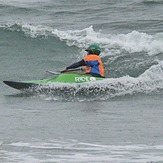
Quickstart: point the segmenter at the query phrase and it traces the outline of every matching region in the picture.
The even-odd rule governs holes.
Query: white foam
[[[35,38],[39,36],[45,36],[45,37],[49,35],[51,33],[52,29],[50,27],[46,27],[41,25],[34,26],[34,25],[25,24],[20,27],[22,27],[22,31],[28,36],[33,37],[31,38]]]

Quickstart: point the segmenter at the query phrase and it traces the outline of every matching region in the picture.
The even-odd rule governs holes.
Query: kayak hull
[[[30,88],[38,86],[38,84],[30,83],[21,82],[9,81],[3,81],[5,84],[13,88],[20,90],[30,89]]]
[[[105,78],[93,77],[89,75],[79,74],[72,73],[74,74],[65,73],[64,74],[60,74],[52,78],[46,79],[37,80],[25,81],[3,81],[5,84],[13,88],[20,90],[24,90],[37,87],[39,86],[46,85],[53,83],[53,84],[56,83],[83,83],[97,81],[102,80]]]

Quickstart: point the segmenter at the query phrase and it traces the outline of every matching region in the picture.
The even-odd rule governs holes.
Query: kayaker
[[[89,46],[85,51],[87,51],[87,56],[82,59],[81,61],[74,63],[71,65],[65,68],[65,70],[61,71],[62,73],[66,72],[70,69],[72,69],[77,68],[82,66],[86,66],[85,70],[85,74],[90,74],[95,77],[105,77],[104,72],[104,68],[101,58],[99,56],[101,52],[101,49],[99,45],[97,44],[93,44]]]

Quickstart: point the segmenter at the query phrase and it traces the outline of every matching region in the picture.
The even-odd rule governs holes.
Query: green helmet
[[[101,51],[101,49],[99,45],[97,44],[93,44],[89,46],[86,50],[87,51],[91,54],[94,54],[99,55]]]

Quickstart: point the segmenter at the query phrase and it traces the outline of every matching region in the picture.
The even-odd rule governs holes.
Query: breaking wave
[[[74,45],[80,48],[84,48],[91,44],[95,42],[101,45],[101,46],[104,51],[102,54],[107,54],[107,55],[111,53],[113,54],[117,54],[121,52],[121,51],[125,51],[129,53],[141,52],[145,52],[149,55],[155,55],[161,53],[163,53],[163,33],[159,33],[154,35],[150,35],[146,33],[142,33],[137,31],[132,31],[131,33],[125,34],[120,34],[114,35],[110,34],[102,33],[102,31],[95,31],[91,25],[90,27],[80,30],[68,30],[64,31],[57,29],[55,29],[51,27],[39,25],[36,26],[28,24],[22,24],[24,25],[17,24],[13,24],[15,25],[5,25],[0,27],[5,29],[19,31],[24,32],[25,35],[29,37],[36,38],[39,36],[49,37],[56,37],[60,39],[62,41],[66,42],[68,46],[72,46]]]

